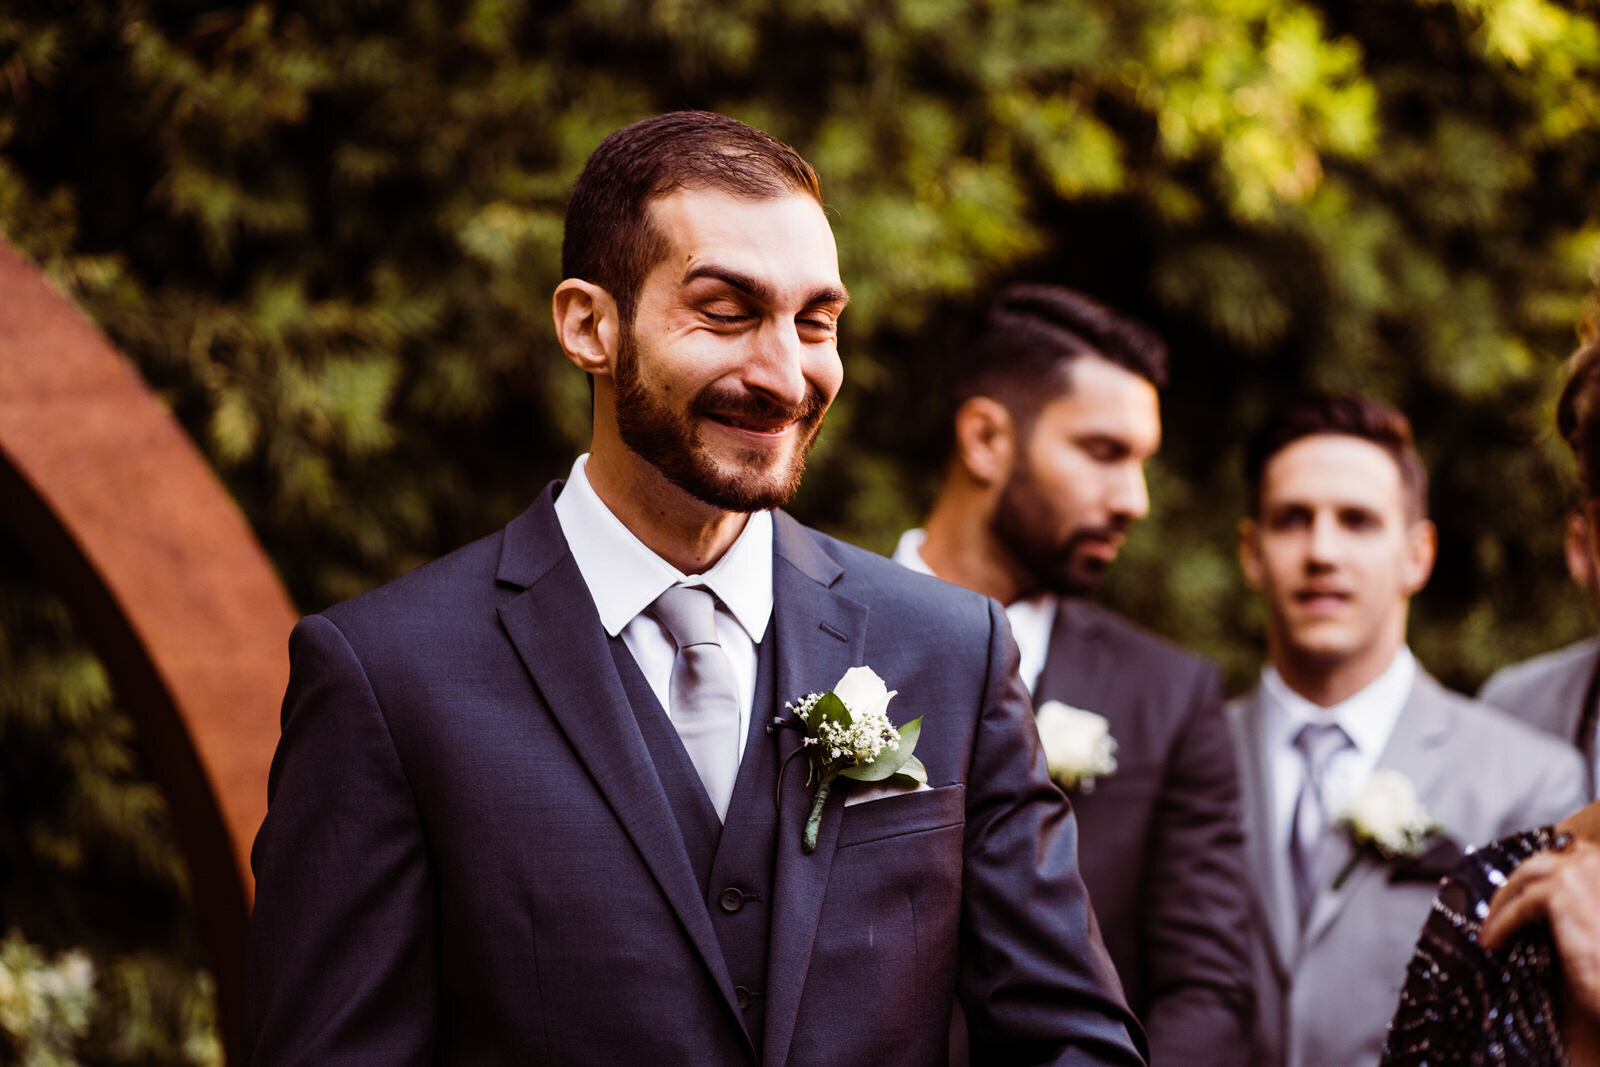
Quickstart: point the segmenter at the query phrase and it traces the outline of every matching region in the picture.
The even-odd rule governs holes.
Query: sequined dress
[[[1441,885],[1410,962],[1397,1013],[1391,1023],[1380,1067],[1564,1067],[1567,1063],[1554,1006],[1556,969],[1553,945],[1545,926],[1524,929],[1503,951],[1491,955],[1478,944],[1477,935],[1494,892],[1521,862],[1550,847],[1556,836],[1554,828],[1546,827],[1507,837],[1469,853]]]

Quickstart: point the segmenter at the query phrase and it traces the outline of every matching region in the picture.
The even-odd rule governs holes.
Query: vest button
[[[736,888],[728,888],[721,893],[719,899],[721,907],[727,912],[731,913],[739,911],[744,902],[744,896],[741,891]]]
[[[746,987],[740,986],[736,986],[734,990],[737,1003],[741,1010],[747,1009],[750,1003],[751,996],[749,991]]]

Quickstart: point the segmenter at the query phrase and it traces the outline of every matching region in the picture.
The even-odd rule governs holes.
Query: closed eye
[[[837,331],[837,323],[831,320],[815,318],[802,318],[797,320],[797,325],[804,330],[820,335],[824,339],[834,336]]]

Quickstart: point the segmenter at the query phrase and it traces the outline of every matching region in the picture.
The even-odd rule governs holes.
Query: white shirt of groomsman
[[[1295,736],[1306,723],[1337,722],[1351,742],[1328,759],[1322,794],[1327,811],[1340,811],[1354,798],[1371,775],[1392,734],[1415,683],[1418,666],[1409,649],[1402,645],[1379,678],[1333,707],[1323,707],[1295,692],[1270,663],[1262,670],[1263,711],[1272,757],[1274,824],[1273,838],[1280,850],[1289,850],[1295,804],[1304,782],[1305,760],[1294,744]]]

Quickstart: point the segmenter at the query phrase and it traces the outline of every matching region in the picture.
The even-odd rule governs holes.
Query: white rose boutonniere
[[[1332,884],[1335,891],[1342,885],[1363,855],[1371,855],[1384,862],[1421,856],[1426,839],[1444,831],[1445,827],[1422,807],[1414,785],[1405,774],[1385,768],[1376,770],[1363,788],[1335,817],[1333,825],[1345,829],[1354,847],[1351,857]]]
[[[881,678],[867,666],[852,667],[829,692],[808,694],[797,702],[785,705],[796,717],[776,720],[774,726],[798,730],[805,735],[801,749],[809,759],[808,782],[817,786],[802,837],[802,849],[809,854],[815,850],[821,814],[834,780],[841,776],[861,781],[877,782],[898,778],[911,785],[927,783],[927,770],[912,753],[920,735],[921,717],[896,729],[887,716],[887,704],[898,692],[889,690]]]
[[[1096,780],[1110,775],[1118,769],[1115,757],[1117,742],[1110,734],[1108,720],[1097,714],[1053,700],[1045,702],[1036,712],[1036,723],[1046,754],[1051,777],[1064,789],[1078,788],[1085,793],[1092,792]]]

